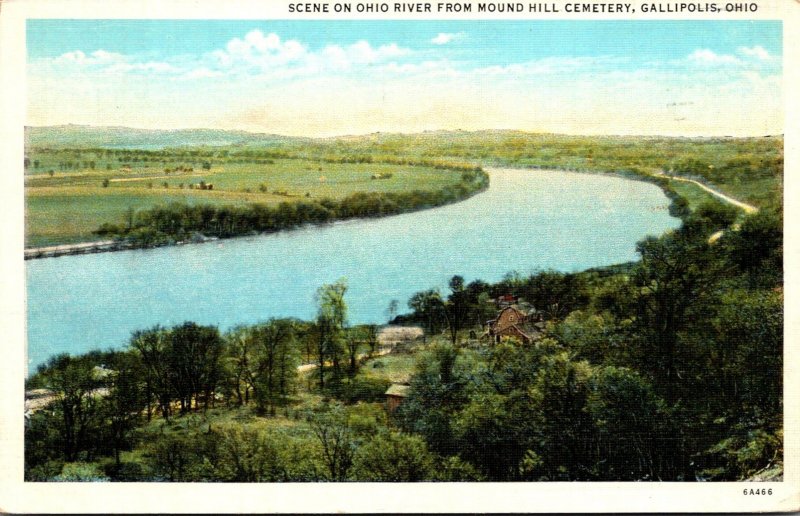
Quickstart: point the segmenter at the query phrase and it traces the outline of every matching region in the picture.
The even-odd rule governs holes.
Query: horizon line
[[[428,129],[414,132],[392,131],[376,131],[361,133],[351,133],[323,136],[295,135],[239,129],[204,127],[186,127],[165,129],[148,127],[138,127],[123,125],[102,125],[69,123],[41,125],[24,124],[24,129],[34,128],[39,129],[67,127],[102,129],[123,129],[158,132],[201,131],[217,131],[229,133],[243,133],[256,136],[270,136],[286,138],[324,140],[329,139],[363,137],[377,135],[388,135],[409,136],[433,133],[451,133],[512,132],[536,135],[545,135],[575,137],[603,137],[626,138],[664,138],[707,139],[722,138],[727,139],[784,137],[785,133],[738,135],[709,134],[699,135],[672,135],[656,133],[648,134],[592,133],[573,133],[529,130],[525,129],[496,128],[474,129]]]

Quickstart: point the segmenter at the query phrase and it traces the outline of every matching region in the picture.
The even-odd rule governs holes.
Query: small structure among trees
[[[411,387],[407,384],[393,383],[385,393],[387,406],[389,412],[394,412],[408,395],[409,388]]]
[[[501,309],[496,318],[487,322],[487,329],[484,335],[489,337],[494,343],[499,343],[503,337],[512,337],[518,339],[524,344],[528,344],[540,338],[542,334],[543,323],[538,313],[534,308],[529,311],[524,310],[518,305],[511,305]]]

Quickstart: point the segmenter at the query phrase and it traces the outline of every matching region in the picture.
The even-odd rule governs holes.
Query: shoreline
[[[323,222],[309,222],[292,227],[270,231],[255,232],[224,237],[208,236],[198,233],[185,240],[150,243],[145,245],[121,239],[117,240],[90,241],[77,243],[25,248],[24,253],[24,260],[52,258],[64,256],[135,250],[140,250],[191,244],[200,244],[232,239],[252,237],[296,230],[305,227],[314,227],[345,222],[355,220],[367,220],[408,214],[460,203],[486,191],[489,187],[488,182],[486,185],[454,201],[400,212],[369,217],[345,217]]]
[[[517,167],[499,163],[480,165],[487,173],[496,168],[505,168],[521,170],[542,170],[583,174],[610,175],[626,179],[647,182],[659,186],[667,197],[671,200],[670,213],[677,218],[684,218],[681,213],[672,213],[673,208],[678,208],[675,203],[676,199],[682,198],[669,187],[668,181],[672,180],[693,183],[713,196],[750,214],[757,212],[758,208],[733,198],[696,180],[660,173],[648,174],[622,170],[616,171],[586,170],[551,167],[543,167],[532,165]],[[141,245],[134,242],[119,240],[90,241],[70,244],[24,248],[24,260],[51,258],[106,252],[113,252],[192,244],[199,244],[223,240],[271,234],[275,232],[260,232],[249,235],[239,235],[228,237],[211,237],[200,234],[193,238],[181,241]],[[364,220],[417,212],[462,202],[489,189],[489,185],[455,202],[376,217],[366,217],[344,218],[322,223],[311,223],[310,226],[325,225],[357,219]],[[275,231],[292,231],[303,226],[292,228]]]

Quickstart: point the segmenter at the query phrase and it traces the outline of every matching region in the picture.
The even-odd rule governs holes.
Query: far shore
[[[194,238],[170,243],[161,243],[144,246],[122,240],[89,241],[69,244],[24,248],[24,260],[59,257],[64,256],[110,252],[202,243],[220,241],[220,237],[213,237],[197,234]],[[715,197],[740,209],[749,214],[757,212],[758,208],[733,198],[696,180],[669,175],[662,173],[658,174],[641,175],[617,171],[587,170],[550,167],[537,167],[533,166],[519,167],[499,165],[481,166],[488,174],[499,169],[534,170],[577,173],[582,174],[615,175],[625,179],[651,182],[650,179],[665,179],[693,183]],[[259,236],[255,234],[230,237],[231,238],[245,238],[249,236]],[[471,195],[455,202],[461,202],[471,197]],[[343,222],[343,220],[336,220],[329,223]],[[472,195],[481,194],[483,190]],[[717,239],[721,235],[715,235]]]

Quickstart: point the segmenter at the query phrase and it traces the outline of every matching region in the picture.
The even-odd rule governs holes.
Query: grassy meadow
[[[627,172],[644,175],[666,172],[697,179],[742,201],[762,207],[781,203],[783,183],[783,136],[740,138],[727,137],[695,138],[616,136],[577,136],[529,133],[517,131],[450,132],[431,132],[414,135],[378,134],[340,139],[336,142],[320,141],[290,149],[303,155],[322,153],[342,155],[351,154],[371,154],[385,156],[407,156],[416,159],[434,158],[477,162],[486,166],[493,165],[565,169],[598,172]],[[697,200],[697,194],[676,185],[676,190],[681,190]]]
[[[501,166],[566,169],[578,171],[615,173],[642,178],[665,173],[698,180],[739,200],[764,208],[782,206],[783,172],[783,137],[737,138],[590,137],[525,133],[516,131],[452,131],[415,134],[382,134],[310,140],[295,139],[214,147],[200,146],[152,150],[79,146],[80,133],[70,138],[72,147],[48,147],[40,137],[26,151],[26,248],[99,239],[95,231],[103,225],[130,226],[131,215],[179,201],[190,206],[245,207],[257,204],[276,207],[282,203],[323,203],[327,200],[339,201],[361,193],[403,195],[418,192],[437,192],[456,187],[463,178],[454,167]],[[714,198],[694,184],[669,180],[669,187],[693,209]],[[438,203],[414,202],[399,211],[430,206]]]
[[[207,170],[202,168],[202,163],[188,164],[172,161],[157,164],[139,163],[126,167],[107,161],[96,161],[93,168],[81,166],[75,170],[58,170],[58,164],[67,161],[65,153],[54,152],[41,159],[40,166],[26,175],[26,246],[33,247],[96,240],[98,236],[91,233],[104,223],[124,224],[131,210],[140,210],[174,202],[183,202],[189,205],[239,206],[254,203],[272,205],[299,200],[330,199],[339,200],[358,192],[401,192],[414,189],[437,190],[457,183],[461,176],[450,171],[421,166],[374,163],[330,163],[306,159],[279,159],[266,163],[215,163]],[[200,189],[201,184],[213,184],[213,189]]]

